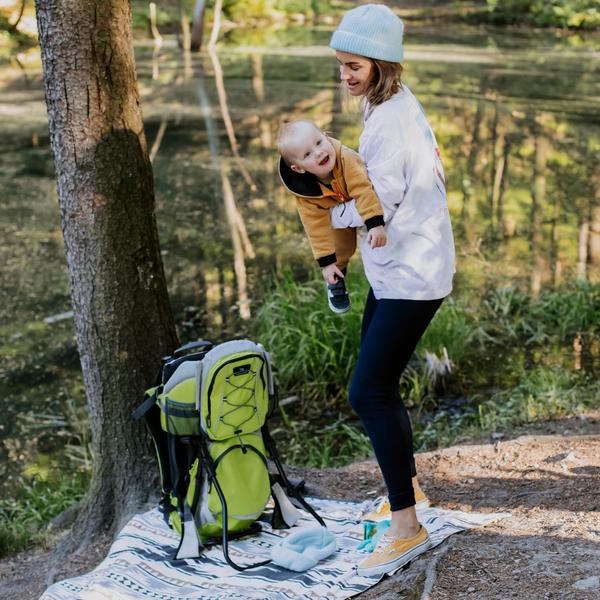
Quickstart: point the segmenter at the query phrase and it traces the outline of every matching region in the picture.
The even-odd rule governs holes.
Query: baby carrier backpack
[[[295,506],[303,507],[323,526],[323,521],[300,494],[302,484],[295,486],[290,483],[282,467],[275,444],[269,433],[267,422],[277,405],[274,380],[268,354],[262,346],[249,340],[235,340],[216,345],[204,340],[184,345],[163,361],[154,387],[146,391],[144,402],[133,414],[135,419],[144,418],[155,445],[160,474],[162,493],[159,507],[167,523],[181,535],[174,559],[200,557],[204,546],[222,542],[224,557],[231,566],[240,571],[269,563],[264,561],[242,567],[229,558],[228,545],[230,539],[260,530],[257,521],[272,496],[274,503],[272,522],[274,528],[291,528],[301,515]],[[276,472],[269,473],[268,460],[273,462]]]

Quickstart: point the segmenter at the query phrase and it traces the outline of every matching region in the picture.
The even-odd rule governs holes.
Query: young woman
[[[417,485],[409,417],[399,395],[399,379],[419,340],[445,297],[451,292],[454,269],[454,243],[445,194],[443,170],[436,141],[420,104],[401,79],[403,52],[402,40],[404,25],[386,5],[362,5],[347,12],[332,37],[330,45],[336,52],[341,78],[349,93],[364,99],[364,127],[359,144],[359,153],[366,165],[370,179],[383,207],[387,245],[371,249],[362,230],[360,242],[361,253],[366,276],[371,286],[364,311],[360,351],[349,394],[351,405],[361,419],[369,435],[387,487],[391,513],[391,527],[372,554],[358,565],[359,574],[372,575],[393,571],[426,550],[430,544],[426,529],[419,524],[415,510],[415,494],[423,495]],[[336,225],[337,207],[332,210],[332,224]]]

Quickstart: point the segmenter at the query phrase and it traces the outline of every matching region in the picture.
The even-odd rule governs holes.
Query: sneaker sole
[[[345,313],[349,311],[351,307],[350,304],[347,308],[341,309],[339,309],[335,307],[330,303],[332,302],[328,302],[329,307],[333,312],[337,314],[341,314]]]
[[[416,546],[399,557],[390,561],[372,567],[362,568],[357,565],[357,575],[367,577],[385,574],[395,570],[405,565],[428,550],[431,546],[431,539],[428,537],[426,541]]]

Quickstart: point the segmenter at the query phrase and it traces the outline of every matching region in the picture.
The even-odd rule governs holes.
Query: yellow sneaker
[[[390,518],[391,514],[390,504],[386,497],[382,497],[376,501],[374,510],[370,512],[363,515],[362,518],[363,521],[367,521],[376,522]]]
[[[363,521],[371,521],[375,522],[391,518],[391,509],[389,501],[384,498],[376,507],[374,511],[365,514],[362,518]],[[429,500],[418,483],[417,477],[412,477],[412,483],[415,496],[415,508],[428,508],[430,504]]]
[[[415,508],[427,508],[430,506],[430,502],[426,495],[420,486],[417,477],[412,477],[412,483],[415,496]]]
[[[394,538],[386,534],[379,541],[376,548],[370,556],[357,565],[357,570],[358,575],[367,577],[377,575],[381,575],[398,569],[429,549],[431,542],[427,531],[422,525],[417,533],[414,537],[408,538]]]

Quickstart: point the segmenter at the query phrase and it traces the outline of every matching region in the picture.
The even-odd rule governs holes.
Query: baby
[[[356,152],[329,137],[311,121],[301,120],[284,124],[279,131],[278,147],[281,158],[279,162],[279,173],[283,184],[296,199],[298,211],[312,248],[313,254],[319,265],[327,283],[329,307],[336,313],[344,313],[350,309],[350,302],[344,280],[347,265],[356,248],[356,229],[332,229],[329,209],[353,199],[356,209],[368,231],[367,241],[372,248],[384,246],[386,241],[382,208],[370,182],[364,164]]]

